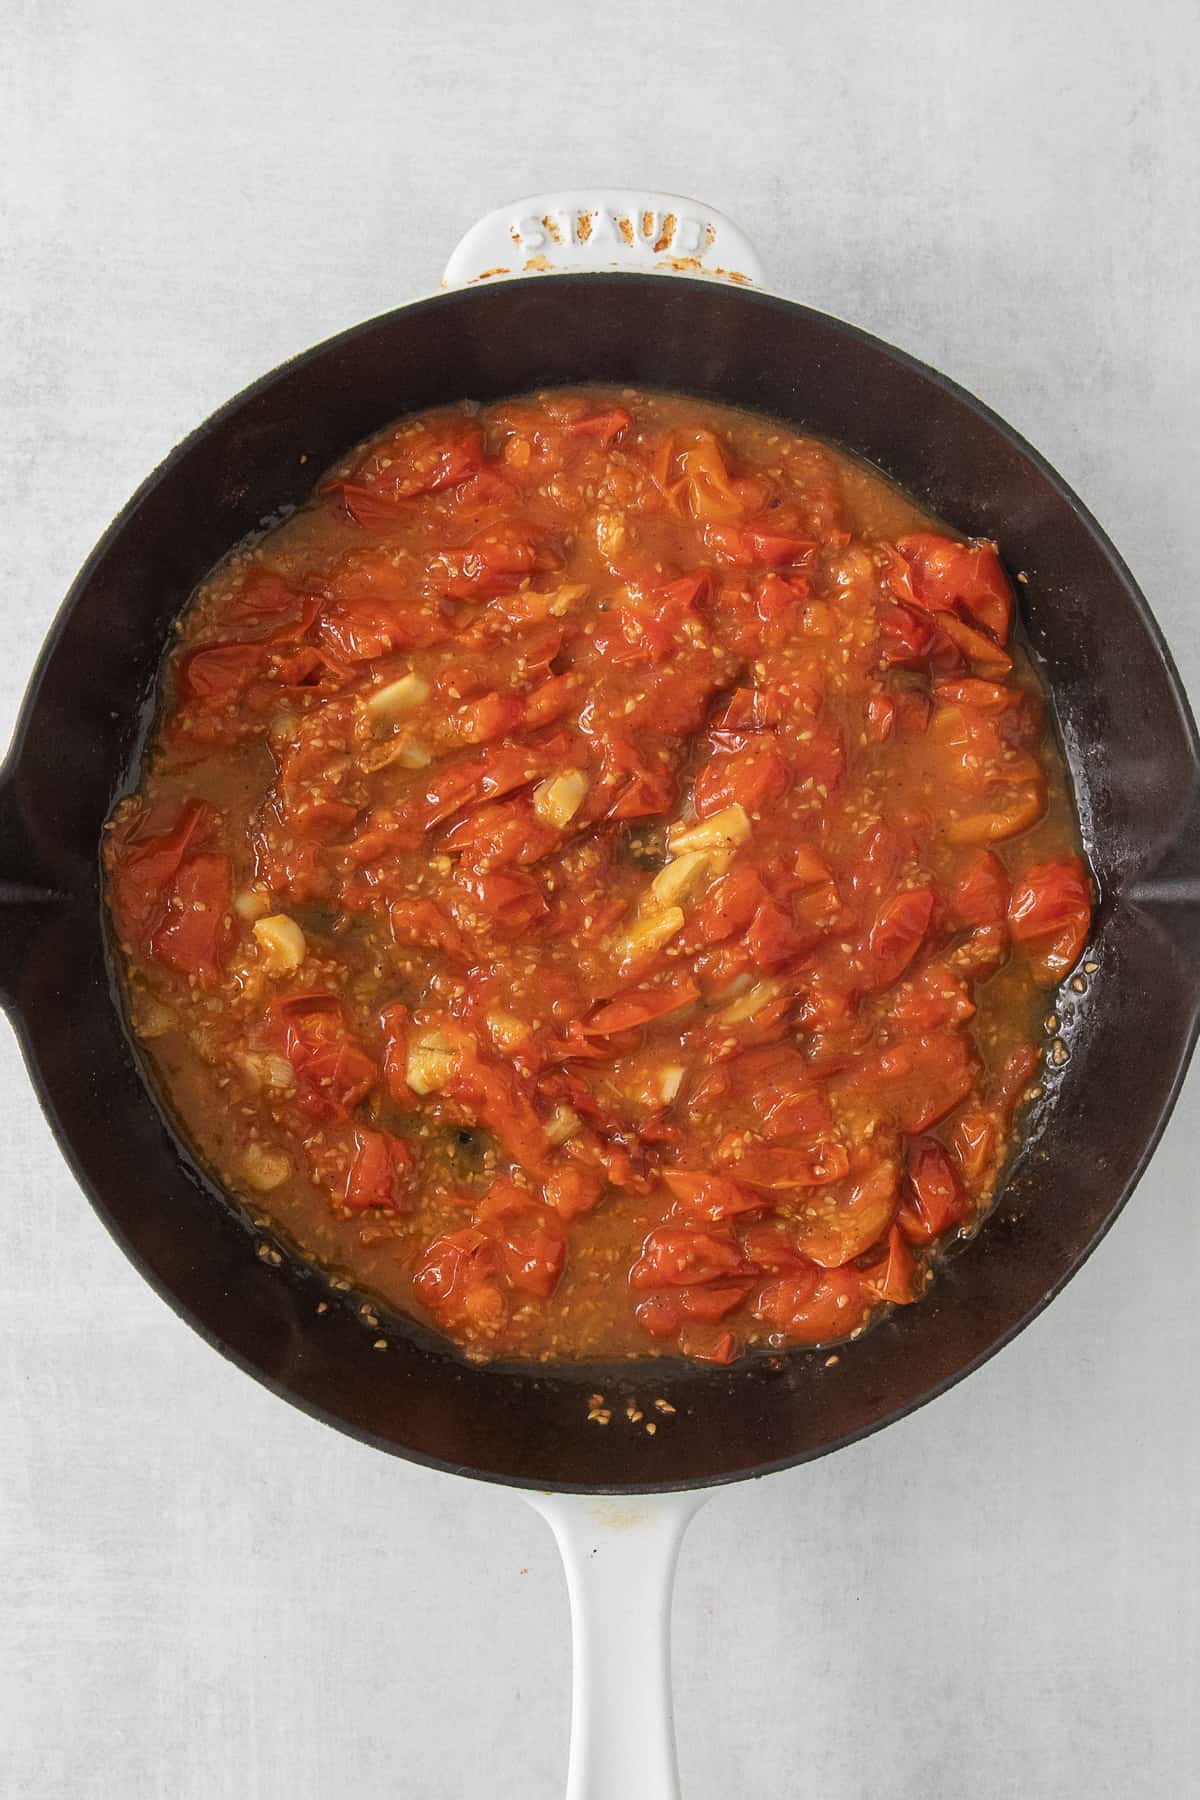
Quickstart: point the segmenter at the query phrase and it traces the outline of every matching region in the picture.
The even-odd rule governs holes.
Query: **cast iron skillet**
[[[1200,748],[1178,677],[1145,601],[1105,535],[1053,471],[995,415],[941,376],[858,330],[796,304],[724,284],[626,273],[546,276],[436,296],[355,328],[287,364],[229,403],[166,460],[112,526],[73,585],[38,664],[0,783],[0,984],[41,1102],[78,1179],[117,1241],[164,1298],[222,1352],[299,1407],[383,1449],[450,1471],[532,1488],[644,1491],[705,1485],[760,1474],[821,1455],[897,1418],[968,1373],[1038,1313],[1079,1266],[1126,1201],[1159,1138],[1193,1047],[1200,1008]],[[946,1266],[931,1296],[844,1348],[833,1366],[811,1351],[709,1371],[672,1361],[552,1369],[474,1367],[418,1328],[397,1330],[383,1355],[349,1304],[316,1311],[324,1290],[319,1276],[284,1259],[224,1202],[157,1108],[135,1060],[112,989],[97,884],[101,825],[130,775],[170,625],[201,576],[245,534],[305,497],[316,473],[395,416],[433,404],[587,381],[649,385],[764,410],[857,451],[966,533],[996,537],[1020,587],[1026,631],[1050,684],[1101,897],[1085,994],[1064,990],[1058,1005],[1070,1058],[1050,1076],[1027,1149],[982,1234]],[[662,1395],[676,1408],[653,1437],[624,1425],[624,1402]],[[600,1388],[614,1411],[609,1429],[587,1423],[588,1394]]]

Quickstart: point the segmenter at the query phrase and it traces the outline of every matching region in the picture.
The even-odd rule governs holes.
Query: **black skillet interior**
[[[1114,1217],[1150,1155],[1181,1079],[1196,1031],[1200,766],[1193,723],[1165,648],[1127,570],[1063,484],[1005,425],[941,377],[852,328],[785,301],[703,281],[599,275],[542,278],[438,296],[354,329],[268,376],[201,427],[150,479],[90,558],[59,617],[32,686],[0,793],[0,979],[39,1094],[74,1170],[109,1228],[157,1291],[219,1349],[297,1405],[386,1449],[459,1472],[542,1488],[614,1490],[699,1485],[763,1472],[834,1449],[932,1397],[1003,1343],[1054,1295]],[[1029,1148],[983,1233],[945,1268],[931,1297],[845,1347],[836,1361],[805,1351],[713,1371],[662,1361],[548,1371],[470,1367],[429,1334],[399,1330],[382,1353],[350,1305],[319,1312],[321,1278],[275,1255],[218,1197],[164,1121],[138,1072],[110,990],[96,885],[100,827],[127,775],[171,621],[208,568],[269,515],[303,500],[317,471],[394,416],[434,404],[591,380],[671,388],[777,414],[866,456],[964,532],[997,537],[1011,571],[1023,571],[1025,624],[1052,688],[1102,898],[1086,994],[1065,990],[1059,1007],[1069,1059],[1052,1073]],[[653,1437],[625,1418],[626,1402],[672,1404]],[[588,1395],[601,1391],[612,1409],[609,1426],[587,1422]]]

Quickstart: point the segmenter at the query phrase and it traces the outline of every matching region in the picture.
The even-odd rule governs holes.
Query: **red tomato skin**
[[[506,1298],[499,1284],[498,1251],[489,1236],[474,1226],[434,1238],[425,1250],[415,1270],[412,1285],[417,1298],[445,1324],[464,1324],[493,1333],[503,1325],[509,1312]]]
[[[221,825],[221,815],[206,802],[191,800],[182,807],[172,828],[161,834],[138,837],[137,828],[114,839],[114,865],[111,879],[113,916],[121,938],[144,951],[171,898],[174,881],[185,857],[206,847]]]
[[[749,1212],[761,1212],[767,1203],[762,1195],[748,1189],[729,1177],[697,1171],[664,1169],[663,1181],[678,1206],[690,1217],[711,1222],[721,1222]]]
[[[184,859],[176,875],[167,912],[148,944],[150,956],[207,987],[213,987],[220,978],[223,959],[231,936],[232,875],[228,858],[214,853],[200,853]]]
[[[914,1243],[929,1243],[966,1217],[967,1207],[960,1177],[948,1152],[937,1140],[922,1137],[910,1144],[907,1158],[906,1197],[899,1216],[899,1223],[907,1238]]]
[[[1083,953],[1091,928],[1092,897],[1090,884],[1082,858],[1070,856],[1030,867],[1013,889],[1008,909],[1008,926],[1014,942],[1025,951],[1036,980],[1045,985],[1055,985],[1067,975]]]
[[[985,849],[976,853],[963,868],[954,885],[950,898],[950,910],[956,922],[966,927],[989,926],[1005,923],[1009,904],[1009,883],[1006,871],[994,853]]]
[[[353,1213],[375,1208],[395,1213],[411,1210],[411,1195],[407,1190],[407,1178],[416,1164],[410,1145],[389,1133],[357,1127],[354,1134],[356,1151],[348,1173],[344,1199],[345,1206]]]
[[[929,929],[933,913],[934,895],[930,888],[911,888],[896,894],[881,907],[869,934],[868,947],[873,966],[875,987],[884,988],[894,985],[915,957]]]
[[[344,1118],[374,1088],[378,1079],[378,1067],[351,1036],[344,1003],[332,996],[312,993],[275,1002],[268,1016],[271,1026],[295,1072],[300,1102],[317,1118]]]
[[[916,1285],[917,1267],[902,1225],[898,1222],[891,1227],[888,1236],[886,1253],[881,1262],[866,1272],[866,1285],[877,1299],[888,1304],[903,1305],[912,1303],[919,1296]]]
[[[566,1222],[592,1211],[602,1198],[606,1184],[602,1170],[584,1164],[565,1161],[550,1171],[543,1187],[543,1200]]]
[[[694,801],[697,818],[705,819],[736,802],[752,816],[785,794],[790,784],[790,773],[782,756],[768,744],[753,743],[731,755],[716,758],[701,769],[695,780]]]
[[[983,626],[1000,646],[1006,642],[1011,628],[1012,594],[994,544],[983,542],[963,543],[931,533],[914,533],[897,539],[892,584],[899,597],[935,611],[952,611]]]
[[[784,1276],[762,1288],[754,1308],[757,1318],[790,1343],[817,1344],[843,1339],[867,1320],[872,1299],[860,1270],[852,1266],[822,1271],[814,1269],[812,1275]]]
[[[665,1286],[680,1287],[710,1282],[743,1273],[745,1266],[740,1250],[732,1240],[716,1237],[712,1233],[686,1227],[661,1226],[652,1231],[645,1240],[642,1257],[630,1271],[630,1282],[635,1289]]]
[[[632,422],[630,415],[623,409],[618,408],[604,413],[587,415],[574,419],[567,428],[573,436],[594,438],[603,447],[607,447],[625,432]]]

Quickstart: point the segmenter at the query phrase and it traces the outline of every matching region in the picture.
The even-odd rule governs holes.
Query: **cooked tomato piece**
[[[428,1246],[413,1275],[413,1287],[418,1299],[446,1325],[461,1324],[493,1335],[507,1319],[508,1304],[499,1282],[499,1251],[490,1237],[477,1228],[470,1227],[436,1237]]]
[[[760,1292],[754,1308],[755,1314],[770,1329],[789,1342],[814,1344],[834,1341],[847,1336],[867,1321],[873,1299],[861,1271],[852,1266],[787,1275],[767,1284]]]
[[[756,813],[786,792],[790,782],[789,770],[782,756],[768,742],[757,742],[731,755],[716,757],[700,770],[695,781],[694,804],[697,817],[706,818],[733,804],[739,804],[750,814]]]
[[[418,946],[434,952],[441,951],[456,962],[469,961],[469,950],[462,934],[434,901],[405,898],[392,903],[389,913],[392,932],[397,944]]]
[[[356,467],[351,480],[340,485],[349,511],[364,524],[395,518],[401,504],[461,483],[478,472],[483,465],[483,435],[480,428],[455,422],[440,430],[419,425],[406,427],[394,438],[370,452]]]
[[[955,1123],[951,1136],[952,1147],[964,1179],[971,1182],[978,1182],[988,1170],[994,1157],[997,1141],[997,1127],[995,1117],[982,1109],[974,1108],[963,1112]]]
[[[588,437],[596,439],[602,446],[607,447],[627,430],[632,422],[630,415],[623,409],[615,408],[607,412],[584,415],[573,420],[568,427],[571,434],[578,437]]]
[[[543,1195],[546,1202],[563,1220],[568,1222],[593,1210],[602,1197],[606,1184],[603,1172],[599,1167],[578,1162],[563,1162],[550,1170],[543,1188]]]
[[[848,1152],[837,1139],[784,1147],[747,1147],[744,1135],[734,1138],[727,1150],[718,1145],[717,1157],[725,1161],[737,1179],[754,1187],[779,1190],[813,1187],[841,1180],[849,1171]]]
[[[227,707],[244,695],[248,687],[264,670],[267,653],[264,644],[231,642],[206,647],[192,653],[181,667],[181,687],[184,697],[211,707]]]
[[[837,1079],[843,1088],[877,1095],[897,1128],[909,1134],[924,1131],[944,1118],[971,1089],[975,1076],[975,1063],[965,1042],[956,1033],[942,1032],[917,1035],[860,1058]]]
[[[794,1220],[797,1245],[810,1262],[827,1269],[842,1266],[870,1250],[887,1231],[897,1210],[900,1171],[894,1161],[884,1160],[849,1180],[826,1187],[806,1201]]]
[[[484,600],[512,592],[529,576],[558,566],[559,559],[540,535],[527,527],[499,525],[478,532],[465,549],[446,552],[443,558],[442,589],[447,596],[461,600]]]
[[[764,1273],[775,1275],[808,1275],[814,1288],[818,1277],[818,1272],[813,1264],[800,1252],[793,1233],[782,1223],[765,1221],[745,1226],[740,1233],[743,1250],[747,1260]]]
[[[217,980],[231,933],[231,870],[228,858],[217,854],[201,853],[186,858],[179,866],[163,921],[151,937],[147,953],[158,961],[210,987]]]
[[[735,1242],[702,1230],[685,1227],[661,1226],[651,1232],[644,1242],[641,1258],[630,1271],[630,1281],[635,1288],[680,1287],[715,1281],[745,1272],[744,1258]]]
[[[378,551],[361,552],[346,560],[331,577],[316,629],[320,640],[346,662],[356,663],[375,659],[405,647],[434,645],[451,635],[438,605],[423,599],[406,565],[398,565]]]
[[[930,888],[912,888],[901,891],[882,905],[870,930],[868,943],[875,985],[882,988],[891,986],[900,978],[919,950],[928,932],[933,913],[934,895]]]
[[[537,879],[532,875],[516,871],[498,871],[485,873],[459,872],[455,878],[458,886],[493,928],[508,936],[518,935],[547,915],[549,908]],[[453,910],[457,902],[452,894],[448,902]]]
[[[355,1153],[348,1173],[344,1199],[347,1207],[353,1212],[376,1209],[392,1212],[410,1211],[412,1202],[410,1180],[415,1164],[414,1152],[405,1141],[385,1132],[359,1127],[354,1131]]]
[[[916,1283],[917,1265],[901,1225],[892,1225],[888,1235],[886,1253],[882,1260],[864,1271],[865,1284],[876,1299],[892,1304],[909,1304],[917,1298]]]
[[[801,567],[813,557],[818,547],[815,541],[795,536],[772,532],[757,522],[744,527],[724,524],[710,524],[705,527],[704,540],[708,548],[722,560],[738,566],[776,568],[786,566]]]
[[[698,996],[696,984],[689,980],[671,987],[650,988],[627,994],[601,1007],[580,1025],[580,1029],[585,1036],[606,1036],[635,1029],[653,1020],[691,1006]]]
[[[459,735],[465,743],[482,744],[510,734],[523,719],[525,708],[523,700],[515,694],[490,693],[466,704],[456,714],[454,723]]]
[[[1037,980],[1046,985],[1054,985],[1061,981],[1081,957],[1091,929],[1091,889],[1082,859],[1075,857],[1041,863],[1029,869],[1013,889],[1008,911],[1008,924],[1014,942],[1020,946],[1028,958]]]
[[[899,1221],[907,1237],[914,1242],[928,1242],[940,1236],[966,1216],[967,1207],[960,1178],[946,1148],[935,1139],[921,1138],[910,1144],[907,1158],[906,1177],[907,1196],[900,1210]]]
[[[780,971],[811,949],[812,936],[798,931],[792,919],[783,908],[772,902],[765,902],[756,911],[747,932],[747,947],[753,966],[763,971]]]
[[[551,1296],[561,1276],[566,1254],[566,1239],[557,1213],[535,1201],[529,1193],[505,1178],[493,1185],[479,1207],[477,1222],[480,1227],[493,1233],[499,1249],[501,1270],[511,1287],[543,1299]]]
[[[962,543],[931,533],[914,533],[896,540],[899,554],[890,579],[900,597],[935,610],[956,611],[980,623],[1001,646],[1007,641],[1011,624],[1012,594],[993,543]]]
[[[719,1329],[709,1324],[686,1323],[680,1331],[680,1347],[684,1355],[693,1361],[705,1362],[723,1366],[735,1360],[739,1350],[738,1340],[732,1331]]]
[[[729,1177],[697,1171],[664,1168],[663,1181],[680,1209],[691,1217],[716,1223],[750,1212],[761,1212],[768,1202],[762,1194],[748,1189]]]
[[[378,1078],[378,1068],[352,1036],[345,1003],[332,995],[312,993],[279,1000],[271,1008],[270,1020],[294,1071],[303,1103],[317,1116],[338,1117],[345,1115],[374,1088]]]
[[[212,841],[221,824],[221,815],[205,801],[188,800],[180,810],[173,826],[163,833],[141,836],[146,816],[137,813],[130,824],[114,833],[111,861],[112,881],[111,907],[119,936],[148,953],[149,937],[166,913],[183,861]]]
[[[954,885],[950,899],[951,910],[957,923],[969,927],[1002,924],[1007,916],[1009,897],[1009,881],[1003,866],[994,852],[982,850],[967,861]]]

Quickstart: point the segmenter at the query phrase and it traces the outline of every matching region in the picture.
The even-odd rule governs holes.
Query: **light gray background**
[[[1142,581],[1194,692],[1200,690],[1196,589],[1200,15],[1194,4],[727,4],[350,5],[9,2],[0,42],[0,179],[4,184],[0,723],[7,732],[37,647],[70,578],[110,516],[169,447],[230,393],[292,351],[433,286],[456,235],[496,202],[574,180],[671,188],[727,208],[759,243],[780,289],[880,332],[974,388],[1043,450],[1101,516]],[[569,1655],[565,1596],[548,1530],[517,1498],[387,1460],[293,1413],[211,1353],[137,1280],[60,1164],[7,1031],[0,1035],[0,1459],[0,1791],[4,1796],[272,1800],[394,1794],[544,1800],[560,1792],[566,1748]],[[1134,1205],[1051,1313],[968,1384],[884,1435],[793,1475],[726,1492],[699,1516],[684,1547],[675,1617],[680,1754],[688,1800],[1182,1796],[1197,1791],[1197,1184],[1200,1090],[1194,1078]]]

